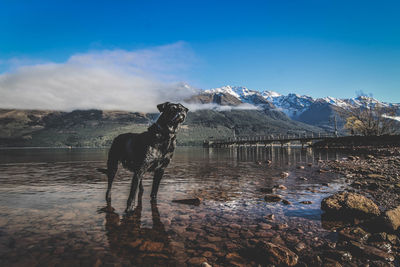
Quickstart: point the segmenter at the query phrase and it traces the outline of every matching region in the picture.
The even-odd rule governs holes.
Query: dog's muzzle
[[[183,114],[178,113],[179,114],[174,115],[176,116],[171,120],[175,123],[182,123],[185,119],[185,115]]]

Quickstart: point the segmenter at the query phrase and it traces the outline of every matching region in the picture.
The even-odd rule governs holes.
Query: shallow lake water
[[[345,186],[343,178],[327,173],[317,173],[319,159],[337,159],[344,156],[333,151],[278,147],[259,147],[215,149],[180,147],[176,151],[172,161],[166,171],[160,186],[157,203],[151,203],[149,197],[152,180],[151,174],[146,174],[143,181],[144,193],[138,196],[136,209],[130,214],[124,214],[132,174],[120,168],[112,188],[112,204],[114,211],[104,212],[105,203],[106,176],[96,171],[96,168],[105,168],[107,149],[0,149],[0,266],[180,266],[201,264],[207,262],[214,266],[256,265],[256,261],[246,254],[246,249],[256,242],[262,240],[279,243],[295,250],[296,245],[303,242],[311,248],[321,242],[335,238],[322,226],[320,206],[321,199]],[[275,194],[279,194],[292,204],[269,203],[264,200],[267,191],[278,185],[284,185],[287,189],[277,189]],[[197,206],[175,203],[171,200],[201,197],[202,203]],[[281,178],[282,171],[289,172],[289,177]],[[303,205],[302,201],[312,201]]]

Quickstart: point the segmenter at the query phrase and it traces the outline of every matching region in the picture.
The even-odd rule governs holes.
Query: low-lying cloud
[[[38,109],[63,110],[68,111],[76,109],[99,109],[150,112],[156,111],[156,105],[166,101],[180,101],[198,92],[181,81],[185,78],[181,76],[190,66],[194,55],[185,43],[179,42],[174,44],[135,51],[117,50],[104,50],[72,55],[66,62],[60,63],[48,62],[36,64],[18,66],[11,71],[0,74],[0,108]]]
[[[246,103],[244,103],[240,105],[233,106],[227,105],[221,105],[214,103],[198,104],[200,103],[184,103],[185,107],[187,107],[190,111],[205,110],[225,111],[238,110],[254,110],[263,109],[260,107],[258,107],[254,105]]]

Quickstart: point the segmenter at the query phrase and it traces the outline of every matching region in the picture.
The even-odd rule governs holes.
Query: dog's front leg
[[[160,182],[164,173],[164,169],[157,169],[154,174],[153,185],[152,183],[151,197],[152,199],[156,199],[157,197],[158,190]]]
[[[127,206],[125,211],[128,212],[134,209],[135,202],[134,200],[136,196],[136,191],[138,187],[139,182],[142,178],[143,175],[145,171],[145,168],[143,168],[134,172],[133,178],[131,183],[131,187],[129,196],[127,202]]]

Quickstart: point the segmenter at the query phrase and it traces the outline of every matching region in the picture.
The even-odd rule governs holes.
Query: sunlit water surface
[[[337,159],[344,156],[334,152],[295,148],[267,148],[209,149],[184,147],[177,149],[161,183],[157,203],[151,204],[149,196],[152,181],[150,173],[144,177],[144,193],[134,212],[128,216],[124,212],[132,174],[120,169],[114,183],[112,193],[112,205],[115,212],[102,212],[105,205],[106,176],[97,172],[95,168],[105,168],[107,149],[0,149],[0,266],[50,266],[54,265],[69,266],[135,265],[142,266],[182,266],[186,264],[206,261],[214,265],[230,265],[229,253],[242,251],[249,245],[260,240],[281,242],[290,247],[303,240],[314,242],[331,238],[321,225],[320,202],[322,198],[344,186],[343,179],[331,174],[318,174],[318,159]],[[266,190],[276,185],[284,185],[288,189],[275,191],[293,204],[267,203],[264,199]],[[200,197],[204,200],[198,207],[175,203],[171,200]],[[291,174],[283,179],[280,175],[283,170]],[[244,264],[254,265],[251,259],[246,259]],[[275,221],[269,220],[269,214],[274,214]],[[305,166],[305,170],[297,169],[299,165]],[[299,202],[312,201],[307,205]],[[273,164],[266,164],[269,159]]]

